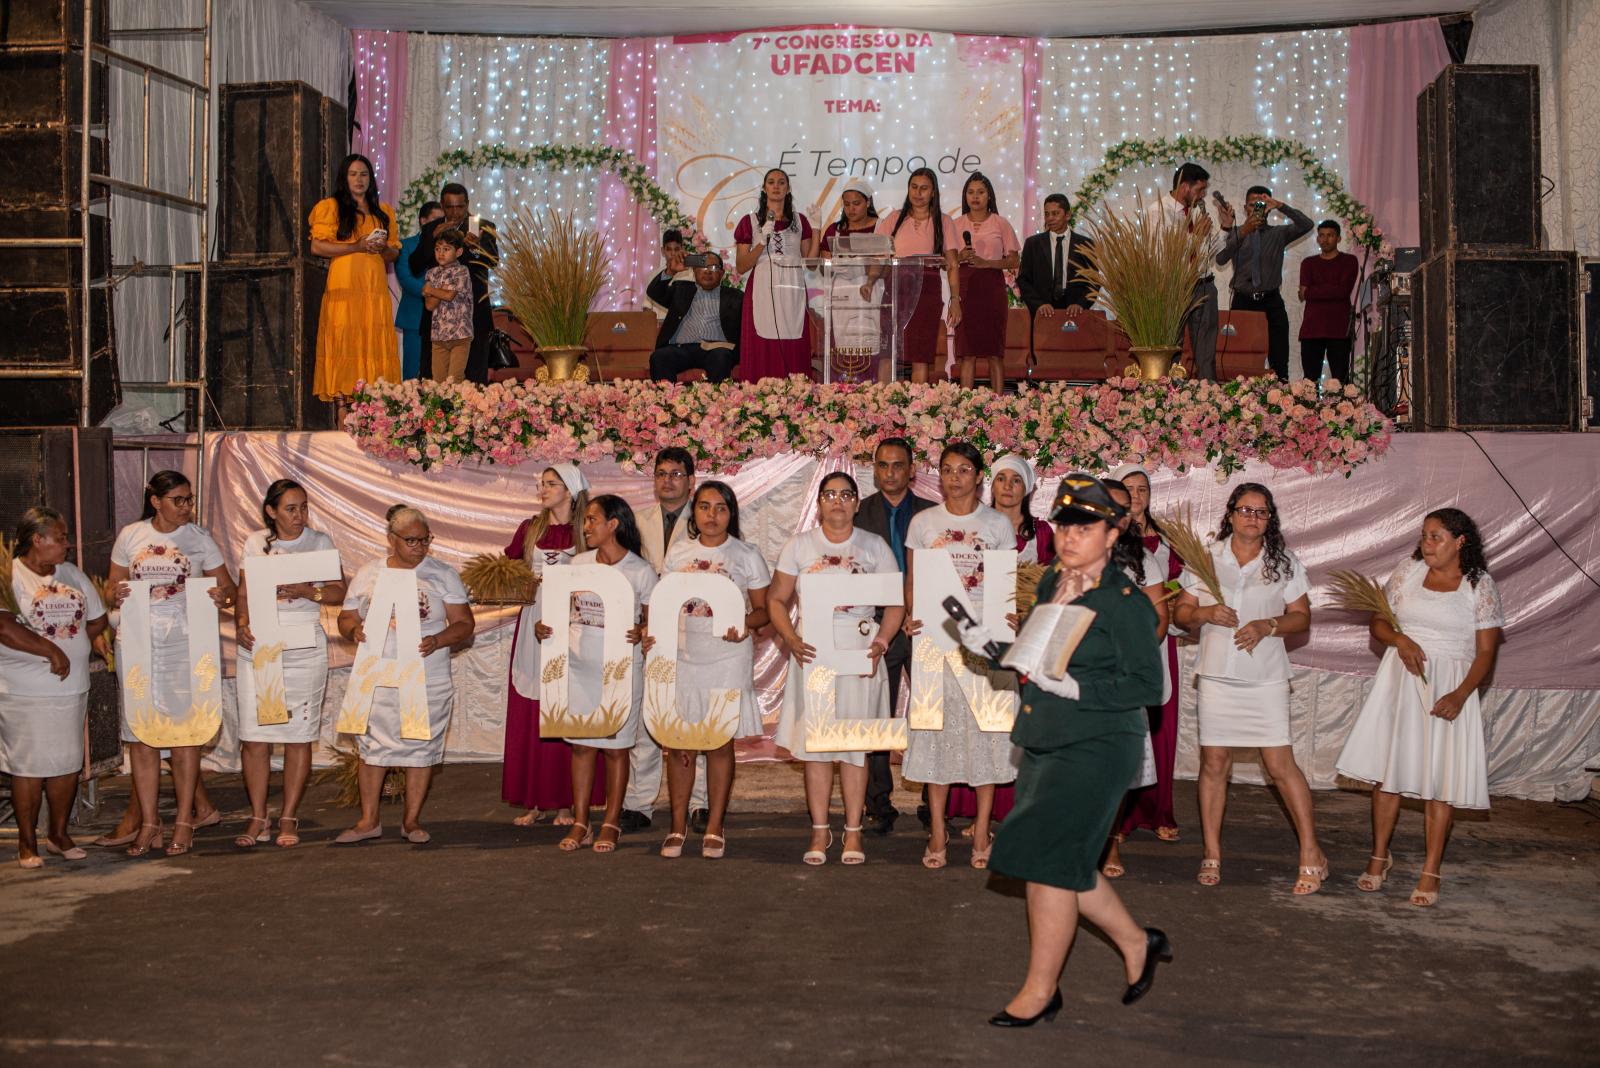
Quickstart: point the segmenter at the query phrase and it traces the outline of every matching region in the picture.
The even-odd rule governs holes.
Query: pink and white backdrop
[[[842,183],[864,173],[878,184],[880,211],[899,206],[908,169],[925,162],[940,172],[944,202],[954,206],[966,173],[979,168],[994,181],[1002,212],[1024,233],[1037,228],[1043,194],[1072,190],[1118,140],[1192,134],[1209,137],[1253,133],[1300,139],[1341,172],[1397,246],[1416,242],[1414,95],[1448,60],[1438,22],[1432,19],[1368,27],[1259,35],[1097,40],[980,37],[877,28],[797,27],[714,36],[593,40],[453,36],[357,31],[353,37],[361,130],[356,144],[374,158],[380,189],[391,200],[445,150],[479,145],[610,144],[634,152],[721,246],[752,201],[766,167],[784,165],[793,178],[797,204],[816,221],[835,213]],[[614,259],[609,307],[637,307],[657,259],[658,229],[616,180],[590,173],[471,172],[463,174],[483,215],[502,220],[524,204],[566,207],[600,227]],[[1292,166],[1264,174],[1239,165],[1212,166],[1214,182],[1236,199],[1251,182],[1264,181],[1287,201],[1318,217],[1324,207]],[[1155,192],[1169,175],[1146,167],[1126,172],[1113,197]]]

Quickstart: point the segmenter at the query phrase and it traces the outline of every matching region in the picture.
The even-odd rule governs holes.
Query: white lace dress
[[[1484,733],[1478,692],[1471,693],[1454,721],[1430,715],[1433,702],[1462,683],[1475,656],[1476,631],[1504,627],[1504,614],[1497,586],[1488,574],[1481,575],[1475,587],[1464,579],[1454,592],[1438,592],[1425,589],[1426,563],[1408,559],[1391,575],[1385,590],[1404,634],[1421,646],[1426,655],[1426,684],[1407,670],[1394,646],[1385,651],[1372,688],[1337,762],[1338,771],[1347,777],[1379,785],[1384,790],[1413,798],[1442,801],[1458,808],[1485,809],[1489,807]]]

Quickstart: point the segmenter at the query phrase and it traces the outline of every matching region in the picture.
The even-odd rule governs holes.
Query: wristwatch
[[[1279,630],[1279,625],[1277,617],[1272,617],[1268,619],[1269,627],[1269,636],[1275,636]]]
[[[320,585],[314,585],[311,600],[319,604],[322,603],[323,597],[323,587]]]

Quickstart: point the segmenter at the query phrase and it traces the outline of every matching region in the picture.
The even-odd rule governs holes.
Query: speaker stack
[[[299,81],[223,85],[220,92],[219,258],[208,264],[209,286],[207,379],[213,426],[229,429],[331,429],[333,406],[317,399],[313,390],[317,322],[327,274],[326,262],[310,254],[308,216],[313,206],[333,188],[334,173],[348,150],[346,109]]]
[[[1538,67],[1531,66],[1450,65],[1418,97],[1420,213],[1423,259],[1412,284],[1416,347],[1412,365],[1413,426],[1417,429],[1579,430],[1585,421],[1585,371],[1579,336],[1583,304],[1579,256],[1542,248]]]
[[[0,6],[0,238],[27,240],[79,239],[85,222],[81,208],[84,21],[82,0],[13,0]],[[103,214],[89,215],[88,248],[93,285],[86,308],[81,284],[83,247],[13,247],[0,250],[0,354],[7,403],[0,404],[0,427],[78,424],[83,403],[83,380],[70,374],[83,366],[83,316],[90,320],[89,422],[99,422],[120,400],[113,336],[110,291],[104,284],[110,265],[109,219]],[[91,64],[89,153],[92,172],[107,173],[106,113],[108,96],[104,63]],[[106,41],[105,5],[98,6],[90,38],[99,45]],[[91,190],[94,200],[103,202],[107,192],[102,185]]]

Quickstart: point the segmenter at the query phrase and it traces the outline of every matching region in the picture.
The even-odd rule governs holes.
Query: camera
[[[1269,211],[1266,201],[1262,200],[1257,200],[1250,203],[1249,207],[1251,212],[1258,221],[1265,222]]]
[[[683,258],[684,266],[692,268],[710,267],[714,263],[720,265],[720,259],[709,253],[687,253]]]

